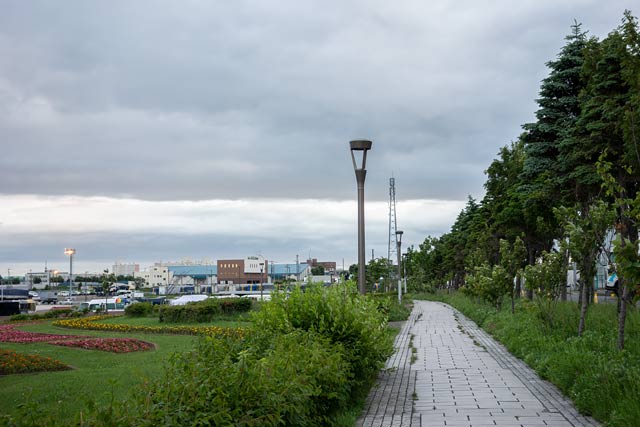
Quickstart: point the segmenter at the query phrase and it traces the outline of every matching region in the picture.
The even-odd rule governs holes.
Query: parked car
[[[70,296],[69,291],[60,291],[57,293],[58,297],[68,297]]]
[[[57,304],[58,302],[58,298],[54,295],[50,295],[42,298],[41,301],[42,304]]]

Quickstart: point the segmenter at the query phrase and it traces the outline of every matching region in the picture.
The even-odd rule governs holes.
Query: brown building
[[[324,262],[318,261],[314,258],[315,259],[309,259],[308,258],[307,263],[311,268],[321,266],[324,268],[325,274],[334,274],[336,271],[336,262]]]
[[[262,256],[251,256],[244,259],[229,259],[217,261],[217,280],[219,284],[247,284],[268,283],[268,262]]]

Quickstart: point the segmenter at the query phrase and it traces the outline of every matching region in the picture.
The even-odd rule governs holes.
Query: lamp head
[[[398,243],[399,242],[401,242],[403,233],[403,231],[396,231],[396,235]]]
[[[353,152],[354,150],[358,151],[365,151],[370,150],[372,145],[372,141],[368,140],[353,140],[351,141],[350,142],[350,148]]]
[[[354,169],[356,171],[364,171],[366,168],[366,163],[367,151],[371,149],[372,142],[368,140],[354,140],[350,141],[350,145],[351,155],[353,163]],[[354,155],[354,151],[362,151],[363,155],[362,156],[362,166],[360,167],[356,164],[356,160]]]
[[[65,248],[64,252],[66,255],[70,255],[70,256],[76,253],[76,250],[73,248]]]

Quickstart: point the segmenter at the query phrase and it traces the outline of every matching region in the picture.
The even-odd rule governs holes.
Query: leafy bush
[[[397,295],[389,293],[391,294],[372,294],[371,296],[377,304],[377,309],[387,317],[387,321],[402,321],[407,320],[411,312],[410,306],[405,303],[399,304],[397,299]]]
[[[143,317],[148,316],[152,312],[153,308],[151,303],[147,302],[135,302],[125,307],[125,315],[131,317]]]
[[[348,290],[343,287],[335,287],[325,288],[317,285],[308,287],[305,292],[297,289],[287,295],[283,293],[272,293],[272,300],[252,316],[256,329],[267,332],[284,334],[299,330],[315,332],[325,337],[333,344],[341,344],[346,350],[346,358],[349,363],[353,380],[354,391],[365,385],[378,371],[393,351],[392,340],[387,333],[385,316],[377,310],[377,305],[372,299],[361,296],[352,288]]]
[[[331,344],[324,338],[311,332],[297,331],[289,334],[273,336],[271,340],[265,341],[255,336],[256,340],[218,339],[203,340],[196,351],[174,356],[164,377],[149,383],[145,392],[138,395],[133,409],[134,419],[122,414],[121,424],[139,426],[225,425],[244,426],[323,426],[346,403],[348,396],[348,367],[341,346]]]
[[[67,317],[78,317],[83,315],[84,313],[75,311],[71,309],[53,309],[43,313],[33,314],[20,314],[12,315],[9,320],[18,322],[19,321],[26,321],[47,319]]]
[[[159,309],[159,321],[169,323],[197,323],[208,322],[215,320],[221,316],[247,312],[251,310],[252,302],[249,298],[234,298],[222,299],[210,298],[200,302],[189,303],[185,305],[177,306],[161,306]]]

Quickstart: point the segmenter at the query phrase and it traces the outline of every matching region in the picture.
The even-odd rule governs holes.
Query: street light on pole
[[[404,292],[406,295],[407,291],[407,267],[406,269],[407,263],[407,253],[406,253],[402,255],[403,261],[403,278]]]
[[[259,263],[260,267],[260,300],[263,301],[263,274],[264,262],[260,262],[262,263]]]
[[[69,282],[69,298],[72,298],[72,268],[73,256],[76,252],[77,251],[73,248],[65,248],[64,253],[70,257],[70,261]]]
[[[397,283],[398,291],[398,303],[401,304],[402,302],[402,281],[401,276],[402,278],[401,271],[401,242],[403,231],[396,231],[397,250],[398,268],[398,285]]]
[[[358,199],[358,288],[360,293],[364,295],[366,292],[365,277],[365,238],[364,215],[364,186],[366,175],[366,163],[367,151],[371,149],[372,142],[368,140],[354,140],[350,142],[350,150],[357,183]],[[356,151],[362,151],[362,163],[360,167],[357,165],[354,153]]]

